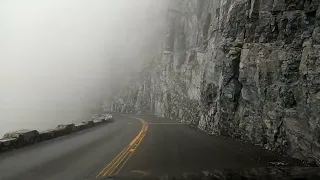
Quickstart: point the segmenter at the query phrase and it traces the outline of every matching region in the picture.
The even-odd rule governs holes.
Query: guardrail
[[[93,127],[103,124],[109,123],[113,122],[113,118],[111,114],[107,114],[102,115],[102,116],[92,120],[75,124],[72,123],[59,125],[55,128],[42,131],[33,130],[25,129],[20,130],[6,133],[0,141],[0,152],[10,151],[19,148],[23,147],[44,141],[45,141],[70,134],[74,132],[76,132]]]

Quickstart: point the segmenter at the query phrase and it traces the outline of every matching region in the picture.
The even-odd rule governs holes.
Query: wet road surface
[[[186,172],[194,172],[219,168],[249,168],[271,166],[270,162],[282,161],[284,159],[276,156],[269,152],[252,145],[229,139],[209,135],[191,128],[187,125],[182,123],[152,116],[118,115],[114,114],[114,123],[107,124],[89,129],[66,136],[13,151],[0,154],[0,180],[51,180],[68,179],[72,180],[99,179],[105,179],[116,176],[127,177],[155,176],[167,174],[170,175],[180,174]]]

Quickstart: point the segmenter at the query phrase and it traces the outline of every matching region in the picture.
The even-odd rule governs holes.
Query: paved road
[[[72,180],[93,179],[105,179],[109,176],[113,176],[118,172],[117,176],[129,177],[150,176],[168,174],[179,174],[185,172],[195,172],[201,170],[207,170],[215,168],[236,168],[269,166],[271,162],[280,160],[277,157],[270,153],[249,144],[244,144],[233,140],[220,138],[213,136],[209,136],[201,132],[196,131],[185,124],[175,122],[164,119],[151,116],[142,116],[133,118],[119,115],[114,115],[115,122],[90,129],[66,136],[13,151],[0,154],[0,180],[53,180],[68,179]]]

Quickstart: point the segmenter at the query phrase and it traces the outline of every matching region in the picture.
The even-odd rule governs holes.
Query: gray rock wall
[[[296,158],[314,162],[320,163],[320,30],[320,0],[174,0],[168,9],[167,20],[167,28],[161,53],[154,58],[139,80],[135,81],[116,97],[110,109],[115,111],[124,112],[152,113],[161,116],[188,122],[209,133],[227,136],[252,142],[268,149],[286,153]]]

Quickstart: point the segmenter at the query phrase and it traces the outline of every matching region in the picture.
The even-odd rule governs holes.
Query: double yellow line
[[[125,148],[104,168],[96,177],[97,178],[107,176],[113,176],[119,173],[119,172],[126,163],[130,158],[133,153],[140,144],[146,133],[148,128],[148,124],[142,119],[136,118],[134,117],[130,117],[141,121],[143,126],[138,135],[131,141],[129,145]]]

